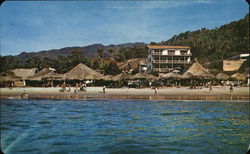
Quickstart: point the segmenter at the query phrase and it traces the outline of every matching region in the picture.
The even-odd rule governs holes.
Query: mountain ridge
[[[110,49],[116,50],[117,51],[121,49],[122,48],[131,48],[135,46],[143,46],[146,44],[143,42],[137,42],[133,43],[126,43],[114,45],[115,44],[106,45],[106,46],[100,43],[90,44],[92,45],[80,46],[64,47],[59,49],[41,50],[43,51],[33,52],[23,52],[17,55],[7,55],[2,57],[10,57],[15,58],[22,59],[25,61],[32,57],[37,56],[41,58],[45,58],[45,57],[53,59],[59,58],[57,57],[61,56],[66,56],[70,55],[73,51],[78,50],[79,50],[84,53],[85,56],[89,58],[93,58],[97,56],[98,55],[97,51],[99,50],[97,49],[104,49],[105,53],[106,52]]]

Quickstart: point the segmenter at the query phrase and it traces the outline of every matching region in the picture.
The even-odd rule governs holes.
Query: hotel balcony
[[[163,52],[152,52],[152,55],[156,55],[169,56],[192,56],[192,53],[188,54],[186,53],[182,53],[179,55],[177,55],[173,53],[168,53],[167,55],[163,54],[161,53]]]
[[[172,70],[168,68],[167,68],[153,68],[153,71],[158,72],[168,72]]]
[[[166,72],[164,73],[172,71],[176,69],[180,69],[178,68],[153,68],[153,71],[158,72]]]
[[[191,61],[183,60],[154,60],[153,63],[157,63],[168,64],[191,64]]]

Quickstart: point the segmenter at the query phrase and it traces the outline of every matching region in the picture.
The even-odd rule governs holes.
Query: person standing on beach
[[[87,88],[86,90],[87,87],[87,84],[85,82],[84,87],[84,91],[87,92]]]
[[[103,86],[103,93],[105,93],[105,88],[107,87]]]
[[[209,92],[214,91],[212,89],[212,85],[211,82],[209,88],[210,86],[209,91]]]
[[[153,88],[155,89],[155,94],[157,94],[157,87]]]
[[[78,90],[77,87],[75,87],[74,92],[76,94],[78,94]]]
[[[234,86],[230,85],[230,93],[234,92],[233,91],[233,87]]]

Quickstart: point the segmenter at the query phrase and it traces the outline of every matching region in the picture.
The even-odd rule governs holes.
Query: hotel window
[[[182,50],[180,51],[181,55],[187,55],[187,51],[186,50]]]
[[[168,50],[168,55],[175,55],[175,50]]]

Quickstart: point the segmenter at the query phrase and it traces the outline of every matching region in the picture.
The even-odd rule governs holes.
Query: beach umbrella
[[[209,70],[206,70],[196,59],[196,62],[192,64],[192,66],[183,74],[182,78],[192,77],[193,78],[209,79],[215,78],[213,77],[215,76],[207,71]],[[189,72],[191,74],[186,74]]]
[[[106,75],[101,78],[104,80],[111,80],[109,81],[113,80],[113,77],[115,76],[111,75]]]
[[[103,75],[93,70],[85,65],[81,63],[79,64],[63,75],[63,78],[67,79],[71,79],[76,80],[74,79],[82,80],[87,79],[91,80],[102,79],[103,77]]]
[[[214,75],[213,75],[207,71],[201,71],[192,75],[197,78],[208,79],[213,79],[214,77]]]
[[[32,80],[42,80],[42,77],[47,74],[51,72],[53,72],[47,68],[45,68],[35,74],[31,76],[28,76],[27,79]]]
[[[246,80],[246,76],[238,72],[230,76],[230,79],[235,80],[241,81],[245,81]]]
[[[219,73],[216,75],[216,79],[221,80],[228,80],[229,76],[224,73]]]
[[[35,75],[35,73],[39,70],[36,68],[29,68],[31,69],[25,68],[17,68],[19,69],[9,70],[15,74],[15,76],[18,76],[22,78],[23,79],[29,79],[29,77]]]
[[[192,73],[188,72],[186,72],[180,77],[183,79],[188,79],[193,77]]]
[[[13,81],[17,81],[22,80],[22,78],[18,76],[13,75],[11,76],[0,76],[0,82]]]
[[[53,80],[62,80],[63,78],[63,74],[59,74],[54,72],[50,72],[48,73],[43,76],[42,75],[42,79]]]
[[[177,73],[171,72],[168,73],[163,75],[162,74],[161,78],[168,79],[172,78],[173,79],[180,79],[181,77],[181,75]]]
[[[128,78],[130,79],[157,79],[157,77],[153,75],[145,73],[138,73],[130,77]]]
[[[123,73],[121,73],[117,75],[112,78],[112,80],[116,81],[129,78],[131,75],[129,74]]]

